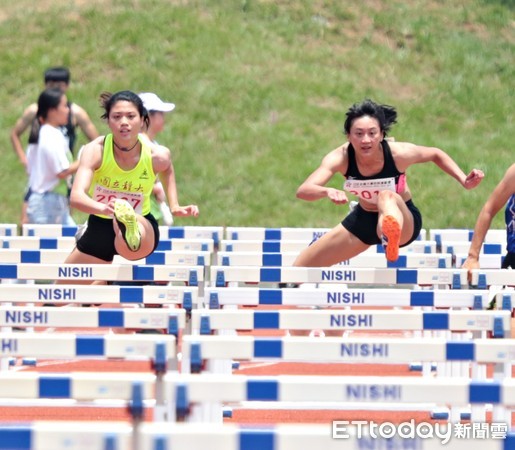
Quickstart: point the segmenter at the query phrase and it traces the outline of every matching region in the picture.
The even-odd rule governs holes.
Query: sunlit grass
[[[106,90],[153,91],[178,106],[168,117],[169,124],[158,140],[172,149],[181,203],[198,203],[202,212],[198,219],[177,219],[178,225],[334,226],[348,211],[323,200],[312,204],[295,199],[296,188],[319,163],[323,155],[343,141],[342,127],[347,107],[365,97],[397,106],[400,120],[391,133],[399,140],[437,146],[450,153],[465,171],[479,166],[488,174],[481,188],[468,192],[432,165],[414,166],[407,175],[416,203],[423,212],[426,227],[472,227],[481,205],[513,159],[514,51],[514,12],[508,1],[388,1],[368,0],[361,2],[319,1],[222,1],[152,0],[142,1],[60,0],[40,2],[21,0],[0,8],[2,51],[0,62],[1,145],[4,151],[1,222],[17,222],[26,178],[9,144],[9,130],[26,105],[36,99],[42,87],[42,73],[48,66],[64,64],[72,69],[71,99],[87,109],[102,134],[108,130],[99,118],[98,94]],[[502,228],[501,214],[493,224]],[[343,179],[335,179],[332,184],[339,187]]]

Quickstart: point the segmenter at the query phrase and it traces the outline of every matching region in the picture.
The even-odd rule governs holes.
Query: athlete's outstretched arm
[[[330,179],[338,172],[343,172],[344,151],[343,147],[339,147],[328,154],[324,157],[319,167],[313,171],[303,183],[299,187],[296,193],[296,197],[307,201],[313,201],[328,197],[334,204],[344,204],[348,202],[347,196],[344,191],[325,186]]]
[[[510,196],[515,193],[515,163],[507,171],[499,183],[492,192],[479,213],[474,229],[473,236],[469,250],[467,259],[463,265],[464,268],[471,269],[479,268],[479,254],[487,232],[489,230],[492,221],[495,216],[507,202]]]
[[[457,180],[464,188],[469,189],[475,188],[481,181],[484,177],[484,173],[478,169],[472,169],[469,174],[465,174],[455,161],[445,152],[439,148],[422,146],[409,143],[391,143],[392,147],[399,149],[398,156],[396,154],[396,162],[399,161],[399,170],[403,171],[412,164],[432,162],[438,166],[441,170]]]
[[[197,205],[193,205],[181,206],[179,202],[176,184],[175,173],[169,149],[162,146],[155,146],[153,152],[153,157],[154,171],[159,174],[159,178],[167,195],[169,205],[173,216],[193,216],[195,217],[199,215],[199,209]]]

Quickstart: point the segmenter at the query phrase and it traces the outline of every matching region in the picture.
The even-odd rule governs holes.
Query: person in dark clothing
[[[328,267],[358,255],[372,245],[383,243],[388,262],[398,260],[399,247],[407,245],[419,236],[422,225],[422,217],[414,203],[407,181],[406,171],[412,164],[434,162],[440,169],[454,178],[466,189],[475,188],[485,176],[481,170],[473,169],[467,176],[449,155],[440,149],[404,142],[388,142],[385,138],[398,117],[394,107],[378,104],[368,99],[354,105],[347,111],[344,129],[347,138],[346,142],[326,155],[319,166],[297,189],[297,198],[312,201],[326,198],[338,205],[348,204],[347,192],[358,197],[358,204],[342,222],[302,251],[296,259],[293,265],[304,267]],[[345,182],[342,190],[325,186],[337,172],[345,176]]]

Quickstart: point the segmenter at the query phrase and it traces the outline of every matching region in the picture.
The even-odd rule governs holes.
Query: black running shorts
[[[370,212],[365,210],[358,204],[353,210],[341,223],[346,229],[357,237],[363,242],[368,245],[380,244],[381,240],[377,235],[378,212]],[[414,229],[413,234],[409,241],[401,246],[402,247],[406,246],[418,238],[422,227],[422,217],[420,212],[411,200],[407,200],[406,205],[413,216],[414,222]]]
[[[86,230],[77,243],[77,249],[83,253],[93,256],[108,262],[113,262],[114,255],[118,254],[115,248],[115,233],[113,227],[113,219],[106,219],[94,215],[90,215],[88,221]],[[150,213],[144,216],[152,225],[154,232],[154,247],[152,252],[155,250],[159,242],[159,226],[156,219]]]

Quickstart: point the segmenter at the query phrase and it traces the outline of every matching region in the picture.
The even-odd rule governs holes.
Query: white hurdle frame
[[[179,305],[188,310],[196,308],[200,301],[198,286],[179,286],[167,285],[133,286],[105,285],[51,284],[0,284],[0,303],[44,303],[67,304],[98,304],[143,306],[149,304],[172,305]]]
[[[75,237],[60,237],[20,236],[0,236],[0,248],[9,249],[34,250],[72,250],[76,244]],[[175,238],[171,239],[160,239],[155,251],[207,251],[212,253],[215,250],[214,239],[186,239]]]
[[[222,422],[223,414],[221,405],[233,404],[253,407],[258,402],[268,409],[284,408],[309,409],[313,407],[354,410],[365,404],[373,405],[380,410],[384,403],[440,406],[445,405],[466,407],[470,405],[485,406],[490,403],[505,410],[504,417],[495,419],[511,425],[511,409],[515,407],[515,380],[507,379],[488,382],[453,378],[426,379],[409,377],[383,377],[325,376],[322,384],[318,376],[291,375],[267,376],[237,376],[221,374],[189,374],[169,372],[162,376],[162,398],[157,399],[157,375],[142,373],[112,373],[108,374],[82,373],[61,374],[28,372],[0,372],[0,399],[73,399],[81,402],[105,399],[133,401],[136,394],[138,401],[154,400],[167,411],[165,419],[173,422],[184,420],[192,422]]]
[[[483,331],[492,332],[494,337],[501,337],[510,336],[511,330],[511,311],[493,310],[458,310],[436,311],[404,310],[330,310],[332,309],[261,311],[254,311],[246,309],[197,309],[192,311],[191,319],[192,323],[192,334],[209,334],[213,332],[225,330],[253,330],[257,329],[280,330],[312,330],[316,329],[336,331],[353,330],[368,331],[373,330],[396,331],[433,330],[456,331]]]
[[[468,285],[468,271],[464,269],[432,269],[428,268],[412,269],[382,268],[377,269],[329,267],[322,268],[290,267],[219,266],[213,264],[210,268],[210,283],[215,286],[222,287],[229,283],[328,283],[362,285],[420,285],[431,286],[440,285],[459,289]],[[515,284],[515,279],[510,270],[486,270],[472,270],[472,285],[477,285],[481,274],[485,279],[485,285],[506,285],[511,286]]]
[[[338,267],[342,266],[354,268],[384,268],[391,267],[420,268],[424,267],[431,268],[451,268],[453,261],[452,255],[448,254],[412,253],[401,254],[396,262],[392,263],[387,261],[384,254],[378,253],[365,253],[341,262],[332,267]],[[216,261],[217,265],[233,266],[258,266],[265,267],[292,266],[299,253],[295,252],[252,252],[218,251],[216,255]]]
[[[387,439],[381,437],[373,438],[367,433],[358,438],[357,428],[350,425],[339,430],[345,437],[334,438],[331,424],[302,424],[282,424],[271,426],[248,427],[229,424],[204,423],[200,428],[198,423],[142,423],[136,432],[129,424],[120,422],[103,423],[48,421],[36,421],[26,424],[0,424],[0,441],[12,446],[17,445],[16,450],[105,450],[109,448],[120,450],[186,450],[199,449],[222,450],[297,450],[307,448],[317,448],[327,450],[340,450],[344,448],[404,448],[408,445],[412,448],[421,448],[428,450],[507,450],[515,443],[515,434],[509,433],[503,439],[502,432],[493,439],[453,438],[452,428],[441,430],[449,435],[450,439],[444,446],[439,438],[427,439],[416,438],[408,439],[397,436]],[[137,440],[139,447],[134,446]]]
[[[192,286],[204,281],[204,266],[195,266],[141,265],[119,264],[43,264],[20,263],[16,264],[0,264],[0,279],[34,280],[78,280],[128,281],[160,281],[188,283]]]

